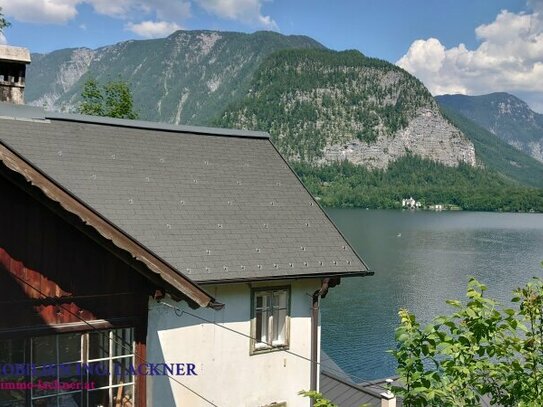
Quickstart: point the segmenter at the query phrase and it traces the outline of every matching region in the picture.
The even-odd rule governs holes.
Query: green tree
[[[316,391],[307,391],[302,390],[298,394],[304,397],[310,398],[313,402],[313,407],[340,407],[327,399],[320,393]],[[364,403],[357,407],[369,407],[370,405],[368,403]]]
[[[321,393],[314,391],[305,391],[301,390],[298,394],[304,397],[306,397],[310,398],[313,402],[313,406],[316,407],[338,407],[338,406],[325,398],[324,397]]]
[[[397,349],[392,352],[398,363],[398,372],[403,385],[392,390],[404,399],[404,405],[409,407],[420,406],[480,406],[482,396],[490,397],[492,403],[507,406],[543,406],[543,281],[536,278],[524,287],[515,291],[512,302],[518,303],[519,307],[505,308],[494,300],[485,297],[486,286],[471,278],[468,284],[466,304],[455,300],[447,302],[456,310],[450,315],[440,316],[423,328],[417,321],[414,315],[405,310],[399,312],[400,324],[396,331]]]
[[[2,33],[4,29],[9,27],[11,24],[10,22],[6,20],[2,12],[2,8],[0,6],[0,33]]]
[[[106,116],[104,110],[104,99],[103,92],[95,78],[90,77],[85,83],[81,96],[83,100],[79,107],[79,113],[84,114],[98,116]]]
[[[85,83],[81,96],[83,100],[79,107],[79,113],[84,114],[117,118],[130,119],[136,119],[139,115],[134,111],[132,94],[127,83],[123,81],[111,81],[102,86],[98,83],[96,79],[91,77]]]

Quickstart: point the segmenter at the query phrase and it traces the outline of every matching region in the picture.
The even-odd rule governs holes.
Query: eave
[[[118,248],[127,253],[134,259],[140,262],[145,266],[145,270],[151,279],[156,281],[157,277],[163,284],[168,292],[174,297],[183,298],[185,297],[200,307],[219,308],[221,304],[216,303],[215,299],[211,296],[197,284],[179,272],[173,267],[97,212],[59,185],[13,149],[0,140],[0,161],[10,170],[21,175],[31,185],[38,188],[50,201],[58,203],[64,210],[78,217],[84,224],[89,226],[104,238],[110,241]]]

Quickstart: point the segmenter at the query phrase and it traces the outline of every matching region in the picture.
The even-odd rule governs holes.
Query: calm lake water
[[[512,290],[525,283],[533,276],[543,276],[543,214],[515,214],[464,212],[422,212],[351,209],[328,209],[329,215],[375,274],[371,277],[343,279],[341,285],[333,289],[322,302],[322,348],[348,373],[357,381],[379,378],[395,374],[395,361],[386,351],[394,348],[394,329],[398,323],[397,310],[406,308],[415,313],[420,322],[428,322],[439,314],[449,313],[450,309],[444,302],[448,299],[464,299],[466,286],[469,276],[474,276],[489,287],[488,295],[506,303],[510,300]]]

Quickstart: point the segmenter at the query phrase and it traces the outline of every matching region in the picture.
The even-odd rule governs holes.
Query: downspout
[[[315,291],[312,296],[311,332],[311,365],[310,388],[311,391],[317,391],[317,386],[319,369],[318,368],[318,336],[319,314],[319,298],[325,298],[330,288],[334,287],[340,283],[340,277],[336,277],[334,278],[324,278],[321,284],[321,288]],[[310,405],[314,406],[314,401],[311,398]]]

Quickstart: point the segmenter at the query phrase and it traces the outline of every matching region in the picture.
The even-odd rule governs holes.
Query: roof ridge
[[[269,139],[270,135],[266,132],[260,131],[220,128],[200,126],[184,125],[179,125],[160,122],[155,122],[140,120],[124,119],[96,116],[69,113],[49,112],[44,112],[44,118],[51,120],[66,121],[113,126],[153,130],[198,134],[207,135]]]
[[[7,119],[29,120],[36,121],[43,121],[47,122],[49,120],[75,122],[140,129],[164,131],[171,132],[188,133],[204,135],[251,138],[270,139],[268,132],[248,130],[220,128],[202,126],[180,125],[166,123],[141,120],[122,119],[116,118],[69,113],[46,111],[43,107],[28,105],[17,105],[9,103],[0,102],[0,118]]]

